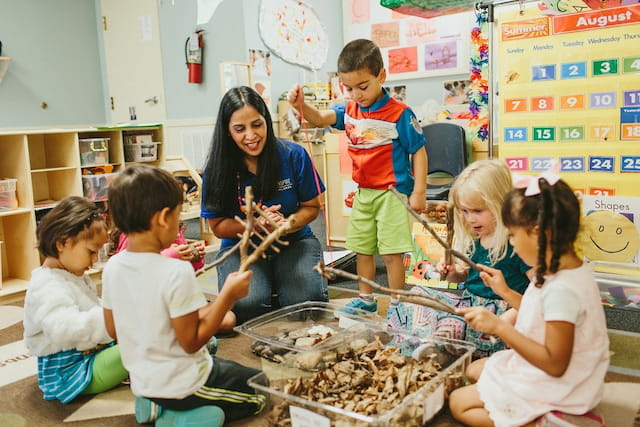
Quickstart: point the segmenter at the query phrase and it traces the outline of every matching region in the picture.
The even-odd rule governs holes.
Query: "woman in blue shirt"
[[[243,86],[230,89],[221,101],[207,163],[205,167],[201,216],[207,219],[212,232],[222,240],[219,258],[234,246],[245,227],[233,218],[246,218],[243,211],[245,188],[251,185],[255,202],[261,204],[276,223],[295,218],[294,228],[280,239],[290,243],[280,247],[280,253],[272,251],[251,266],[253,273],[248,297],[239,300],[233,308],[238,324],[277,308],[305,301],[328,301],[327,280],[313,270],[313,266],[322,260],[322,248],[308,224],[316,218],[320,210],[320,197],[325,188],[304,148],[297,144],[276,138],[268,108],[258,93],[249,87]],[[218,266],[218,286],[222,287],[227,276],[240,267],[240,257],[237,251]]]

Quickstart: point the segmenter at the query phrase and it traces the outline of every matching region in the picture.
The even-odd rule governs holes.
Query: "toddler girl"
[[[574,245],[579,228],[580,214],[579,203],[572,189],[556,175],[548,172],[539,178],[531,178],[527,188],[514,189],[507,195],[502,210],[502,218],[508,228],[515,250],[525,262],[535,266],[535,275],[523,296],[509,288],[501,271],[482,266],[481,279],[519,311],[515,325],[502,320],[482,307],[458,309],[473,328],[500,337],[511,349],[495,353],[489,358],[476,361],[470,365],[471,379],[479,378],[477,383],[455,390],[450,397],[450,408],[454,417],[466,425],[522,426],[553,410],[573,414],[583,414],[596,406],[602,397],[605,375],[609,362],[609,344],[605,319],[598,288],[591,269],[575,254]]]
[[[184,223],[181,223],[176,238],[169,247],[160,252],[164,256],[179,259],[190,262],[194,270],[197,271],[203,268],[205,264],[205,243],[201,240],[189,244],[185,236],[185,232]],[[115,249],[112,254],[118,253],[128,248],[128,237],[117,229],[113,231],[112,243]]]
[[[512,179],[510,170],[502,160],[478,160],[466,167],[457,178],[450,191],[449,202],[454,208],[454,237],[453,246],[459,251],[468,255],[474,263],[491,266],[504,272],[513,291],[523,293],[529,280],[526,274],[530,269],[517,255],[513,254],[513,248],[509,243],[507,230],[500,218],[500,209],[505,196],[512,187]],[[466,323],[462,317],[425,307],[413,308],[411,325],[407,328],[424,336],[437,335],[471,342],[477,349],[473,356],[483,357],[504,348],[503,342],[467,327]],[[423,287],[414,287],[415,291],[429,294],[445,300],[457,307],[483,306],[499,316],[509,308],[507,302],[485,285],[480,278],[478,271],[470,270],[468,265],[458,262],[448,265],[441,262],[437,267],[439,272],[446,273],[446,281],[456,283],[464,282],[465,291],[460,295],[443,292]]]
[[[46,400],[57,399],[67,404],[80,394],[96,394],[110,389],[121,383],[128,375],[121,361],[119,347],[114,344],[105,327],[102,309],[95,285],[85,273],[97,259],[98,252],[107,240],[107,229],[99,209],[88,199],[73,196],[63,200],[42,219],[37,229],[40,253],[45,257],[43,264],[34,270],[25,296],[24,333],[25,343],[31,354],[38,357],[38,384]]]

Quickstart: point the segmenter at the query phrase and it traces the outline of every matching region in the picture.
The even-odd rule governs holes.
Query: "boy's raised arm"
[[[333,110],[329,109],[325,110],[320,110],[307,103],[304,98],[304,93],[300,85],[296,84],[293,88],[289,90],[287,97],[289,104],[298,111],[302,108],[302,112],[305,120],[312,124],[314,126],[323,128],[331,126],[335,124],[337,119],[336,114]]]

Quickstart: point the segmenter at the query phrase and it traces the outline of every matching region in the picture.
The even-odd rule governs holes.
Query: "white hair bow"
[[[540,194],[539,178],[543,178],[552,186],[556,184],[562,177],[559,175],[561,164],[555,160],[553,160],[549,169],[538,176],[530,176],[514,175],[514,187],[519,188],[526,188],[524,195],[529,196]]]

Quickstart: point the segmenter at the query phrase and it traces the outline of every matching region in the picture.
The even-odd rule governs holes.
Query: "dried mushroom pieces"
[[[335,335],[337,331],[330,327],[325,325],[311,325],[311,326],[300,328],[293,330],[285,330],[280,335],[268,338],[268,341],[256,341],[252,343],[251,349],[254,354],[274,362],[279,363],[284,361],[283,355],[289,351],[291,347],[304,349],[311,347]]]
[[[333,406],[344,410],[369,416],[382,415],[400,406],[404,398],[418,391],[433,378],[437,376],[443,368],[436,360],[436,353],[421,355],[422,359],[418,360],[399,354],[397,347],[386,347],[376,335],[372,342],[364,343],[360,340],[356,340],[335,350],[335,361],[327,362],[325,368],[308,377],[301,377],[285,380],[271,386],[276,390],[311,401]],[[422,425],[424,398],[416,398],[394,415],[393,422],[405,425]],[[272,425],[290,425],[288,405],[285,401],[274,407],[268,417]],[[302,358],[309,357],[308,351],[297,356]],[[316,357],[327,352],[316,352]],[[458,383],[449,381],[448,385]],[[461,374],[456,375],[462,379]]]
[[[427,202],[426,208],[423,213],[429,221],[443,224],[447,224],[447,210],[448,202]]]

